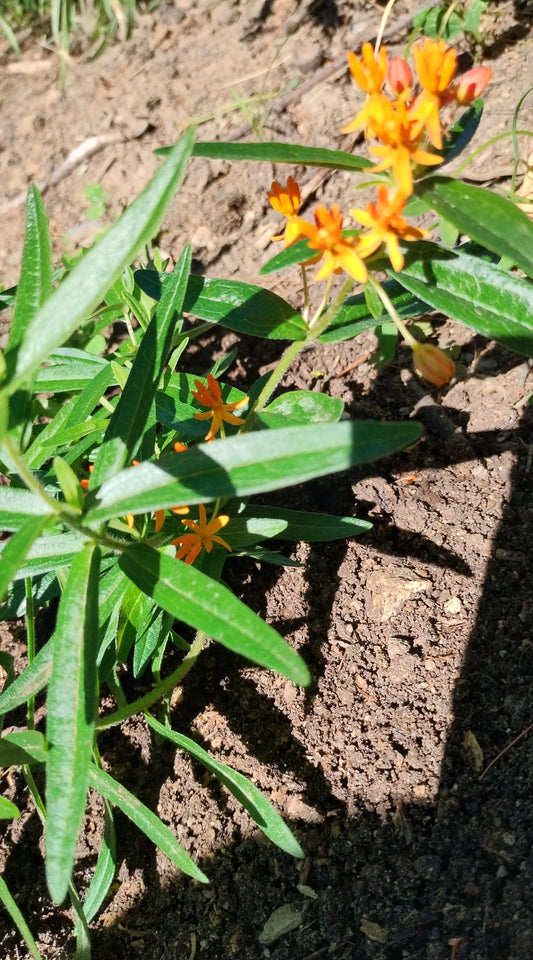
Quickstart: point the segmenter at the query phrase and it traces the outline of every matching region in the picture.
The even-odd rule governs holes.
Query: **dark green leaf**
[[[496,340],[508,348],[526,356],[533,356],[533,285],[517,276],[504,271],[497,265],[465,253],[460,250],[450,251],[430,243],[420,242],[407,261],[401,273],[396,275],[397,280],[416,296],[424,298],[433,308],[470,327],[484,336]]]
[[[147,835],[179,869],[199,882],[208,883],[208,879],[183,849],[167,826],[129,791],[108,774],[92,765],[89,772],[90,785],[111,803],[119,807],[132,823]]]
[[[167,161],[144,190],[116,223],[74,268],[38,312],[29,326],[19,351],[16,374],[9,387],[11,392],[81,325],[85,323],[124,268],[129,264],[142,246],[151,239],[185,172],[193,142],[193,132],[190,128],[173,149]]]
[[[1,545],[0,560],[0,600],[2,600],[10,582],[14,579],[18,569],[25,558],[34,541],[38,538],[49,519],[48,515],[28,519],[24,524],[8,541]]]
[[[91,922],[98,912],[113,882],[116,868],[116,838],[111,808],[106,801],[104,832],[96,866],[83,906],[83,910],[87,923]]]
[[[484,104],[482,99],[476,99],[470,106],[451,126],[448,131],[448,136],[444,142],[443,148],[440,152],[444,158],[443,164],[439,168],[439,170],[462,153],[475,134],[479,125],[483,112]]]
[[[52,672],[53,642],[51,638],[41,649],[28,667],[20,674],[16,678],[11,685],[0,694],[0,715],[7,713],[26,703],[28,699],[41,691],[47,684]]]
[[[60,601],[54,640],[52,672],[48,686],[47,709],[47,738],[49,749],[47,764],[46,791],[47,824],[46,831],[46,873],[49,892],[55,903],[62,903],[69,887],[78,834],[85,807],[92,753],[97,705],[97,679],[96,660],[98,649],[98,586],[100,551],[94,543],[89,543],[74,559]]]
[[[52,293],[52,271],[51,248],[48,223],[41,196],[35,184],[29,186],[26,208],[26,228],[21,271],[12,323],[7,346],[8,353],[19,346],[23,340],[27,329],[38,311]]]
[[[417,186],[417,193],[429,201],[438,214],[454,224],[464,234],[500,256],[506,256],[529,276],[533,278],[533,223],[522,210],[509,200],[489,190],[456,180],[437,176],[421,181]]]
[[[381,319],[376,319],[369,310],[364,293],[346,299],[335,319],[330,324],[324,334],[320,336],[319,341],[328,343],[341,341],[353,338],[368,329],[373,329],[381,323]],[[427,303],[408,294],[399,282],[389,280],[384,282],[383,286],[400,316],[403,320],[423,314],[432,309]]]
[[[239,521],[244,521],[247,530],[253,532],[255,525],[259,526],[261,522],[283,523],[286,525],[278,533],[266,534],[283,540],[313,542],[327,541],[360,535],[373,528],[370,522],[354,518],[304,512],[293,510],[252,504],[246,506],[242,512],[228,526],[228,542],[234,543],[229,532],[232,526]]]
[[[103,486],[97,494],[96,505],[86,516],[88,523],[98,522],[128,513],[152,512],[159,508],[210,501],[222,497],[244,496],[281,488],[347,469],[351,466],[380,458],[414,442],[421,435],[421,426],[413,422],[387,423],[369,421],[351,423],[325,424],[309,427],[288,427],[274,431],[263,431],[198,445],[184,452],[160,459],[157,463],[144,462],[137,468],[122,472]]]
[[[259,420],[270,428],[280,428],[298,424],[304,425],[308,424],[331,423],[337,422],[341,416],[344,408],[343,401],[318,392],[301,390],[299,391],[288,391],[264,408],[258,416]]]
[[[295,264],[302,263],[306,260],[315,255],[316,251],[313,251],[309,246],[307,240],[300,240],[279,252],[260,268],[260,275],[267,275],[272,274]]]
[[[307,327],[302,317],[289,303],[277,295],[260,287],[238,281],[203,277],[192,275],[189,279],[182,310],[202,320],[221,324],[235,331],[266,338],[299,340],[305,337]],[[140,288],[155,300],[159,300],[169,275],[151,270],[141,270],[135,272],[135,279]]]
[[[35,730],[24,730],[14,732],[0,738],[0,767],[7,767],[13,765],[32,765],[45,763],[47,759],[47,749],[43,734]]]
[[[17,806],[10,801],[5,798],[0,796],[0,819],[11,819],[20,817],[20,811]]]
[[[287,853],[301,859],[305,854],[300,845],[280,815],[258,789],[243,775],[217,760],[192,740],[164,726],[148,714],[146,718],[153,730],[183,749],[202,763],[232,793],[248,812],[254,821],[271,841]]]
[[[369,160],[340,151],[282,143],[236,143],[216,141],[214,142],[199,142],[194,145],[193,156],[227,160],[265,161],[275,163],[289,163],[295,165],[315,166],[350,171],[366,169],[372,165]],[[170,148],[163,148],[155,153],[166,153]]]
[[[42,960],[41,955],[38,950],[35,941],[17,904],[10,892],[2,876],[0,874],[0,898],[6,910],[25,942],[32,957],[36,960]]]
[[[295,682],[306,685],[310,682],[309,671],[301,658],[276,632],[240,601],[222,584],[215,581],[195,568],[140,543],[122,554],[119,564],[129,578],[161,607],[178,619],[214,638],[231,650],[269,669],[276,670]]]
[[[168,355],[176,327],[181,321],[181,314],[191,263],[191,247],[187,245],[181,255],[172,274],[167,274],[162,297],[142,339],[126,383],[111,419],[96,461],[90,483],[93,489],[105,479],[113,476],[130,462],[136,452],[141,439]]]

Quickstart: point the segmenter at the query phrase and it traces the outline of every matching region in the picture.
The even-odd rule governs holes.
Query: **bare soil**
[[[264,840],[235,801],[195,761],[154,740],[136,719],[102,737],[101,750],[114,774],[164,819],[211,879],[207,888],[187,880],[118,815],[119,878],[93,927],[93,957],[174,960],[355,958],[361,960],[530,960],[533,955],[532,638],[533,599],[528,573],[533,545],[531,364],[437,316],[434,343],[457,345],[457,376],[449,388],[436,394],[411,375],[407,351],[380,372],[367,359],[376,346],[373,336],[313,349],[302,355],[286,382],[341,397],[351,418],[418,419],[426,426],[423,442],[393,458],[278,495],[284,505],[371,519],[375,527],[363,538],[293,550],[304,567],[279,569],[235,558],[227,566],[230,587],[302,652],[314,675],[310,691],[244,663],[213,643],[173,704],[172,724],[256,782],[291,824],[306,851],[305,861],[294,861]],[[23,62],[2,53],[0,180],[3,184],[0,280],[7,286],[17,282],[25,217],[18,196],[33,178],[42,183],[58,256],[89,242],[136,194],[156,168],[153,148],[173,142],[192,118],[199,122],[201,139],[225,138],[248,121],[231,96],[273,95],[250,108],[255,131],[240,134],[330,147],[346,145],[338,129],[357,112],[357,96],[342,65],[327,78],[319,72],[375,33],[381,10],[377,4],[323,2],[312,7],[286,0],[258,3],[179,0],[140,18],[130,42],[109,47],[98,60],[86,61],[81,39],[64,94],[57,83],[57,59],[39,37],[27,38]],[[273,178],[288,173],[269,164],[237,166],[195,160],[158,239],[172,259],[191,238],[198,271],[255,282],[278,224],[264,196]],[[4,875],[37,939],[43,957],[64,958],[72,952],[71,920],[47,900],[38,818],[26,799],[16,770],[4,776],[5,794],[25,808],[20,821],[3,822],[0,851]],[[531,9],[506,2],[491,5],[483,59],[495,70],[477,143],[510,129],[512,110],[531,82]],[[281,345],[241,337],[233,376],[244,388],[278,358]],[[468,170],[477,181],[508,185],[513,163],[509,137],[480,154]],[[83,888],[94,867],[103,811],[92,796],[80,844],[76,880]],[[197,374],[237,340],[229,333],[202,341],[189,361]],[[327,203],[353,204],[353,182],[342,174],[323,178],[317,193]],[[96,226],[84,219],[84,189],[99,182],[109,196],[108,208]],[[1,916],[0,939],[4,960],[25,959],[25,948]],[[109,137],[66,174],[60,164],[88,137]],[[401,1],[390,25],[390,45],[405,43],[410,6]],[[275,289],[297,303],[300,295],[297,275],[275,279]],[[18,623],[2,636],[2,646],[23,655],[23,633]],[[531,99],[520,118],[519,130],[532,129]],[[279,921],[273,940],[266,925],[272,914]],[[301,171],[301,182],[311,182],[317,171]]]

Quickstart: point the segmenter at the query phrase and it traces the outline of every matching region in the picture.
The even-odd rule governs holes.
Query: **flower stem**
[[[409,331],[401,319],[395,307],[383,287],[373,276],[369,274],[368,281],[383,304],[390,318],[406,342],[411,347],[416,346],[418,342],[416,340]]]
[[[248,432],[252,426],[258,413],[266,406],[271,395],[289,367],[292,362],[298,354],[307,344],[307,339],[295,341],[290,345],[281,358],[278,364],[271,374],[252,407],[239,431],[239,434]]]
[[[184,677],[194,665],[205,644],[206,636],[203,632],[198,631],[190,648],[177,669],[148,693],[110,715],[97,722],[97,732],[118,724],[142,711],[146,710],[172,690]]]
[[[24,580],[25,591],[26,609],[25,618],[26,622],[27,645],[28,667],[32,663],[35,657],[36,649],[35,616],[32,588],[32,578],[27,576]],[[29,730],[34,730],[35,699],[35,695],[33,694],[28,697],[27,706],[27,725]]]

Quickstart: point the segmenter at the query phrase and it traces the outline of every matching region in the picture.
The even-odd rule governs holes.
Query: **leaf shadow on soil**
[[[430,455],[440,465],[494,455],[506,449],[517,453],[508,500],[492,548],[476,619],[453,696],[453,720],[448,732],[437,798],[431,802],[401,788],[386,804],[373,804],[355,795],[343,800],[328,778],[327,764],[310,762],[304,737],[295,735],[288,712],[276,702],[276,688],[259,688],[237,657],[215,644],[207,651],[203,669],[191,673],[172,718],[173,725],[209,749],[214,737],[203,738],[192,722],[209,707],[215,708],[289,804],[284,812],[307,853],[303,864],[291,859],[256,834],[248,835],[245,818],[239,818],[232,843],[217,846],[215,825],[210,844],[202,843],[202,832],[213,829],[209,821],[187,834],[189,803],[195,819],[194,797],[207,792],[223,816],[235,817],[234,803],[200,765],[192,762],[187,784],[179,762],[171,789],[176,793],[171,826],[185,829],[180,839],[215,851],[196,860],[212,881],[208,889],[175,874],[161,881],[161,860],[147,841],[118,815],[119,878],[133,889],[94,931],[94,960],[113,960],[117,953],[149,960],[213,960],[227,957],[305,960],[326,956],[375,960],[451,960],[454,941],[460,942],[456,960],[532,960],[533,926],[530,909],[533,825],[533,736],[525,736],[480,779],[464,743],[468,730],[473,732],[487,763],[531,723],[532,646],[530,635],[533,604],[528,574],[533,542],[533,506],[528,456],[533,437],[533,420],[528,410],[517,429],[443,437],[437,418],[452,414],[432,411],[428,423],[428,444],[415,455],[421,470]],[[332,607],[341,583],[347,543],[339,542],[311,548],[305,566],[309,620],[303,607],[286,607],[276,624],[285,635],[307,628],[301,650],[318,681],[327,663],[326,642],[333,626]],[[168,744],[159,745],[156,765],[146,763],[147,742],[141,730],[112,730],[102,738],[102,753],[111,760],[114,774],[152,809],[162,809],[162,785],[172,770],[174,751]],[[369,545],[375,553],[456,568],[464,578],[470,575],[465,559],[419,536],[394,526],[386,511],[380,511]],[[353,480],[378,474],[385,478],[414,460],[400,453],[395,459],[355,471],[329,485],[324,479],[295,493],[317,509],[346,510],[353,501]],[[22,888],[20,906],[32,910],[30,894],[45,888],[40,864],[30,861],[31,881],[21,877],[20,845],[6,864],[6,881]],[[266,948],[257,939],[270,913],[288,903],[300,914],[299,926]],[[244,598],[264,616],[267,596],[282,574],[272,567],[259,595],[254,584]],[[66,943],[69,931],[63,917],[50,924],[43,904],[29,925],[55,930],[56,942]],[[39,828],[35,816],[27,820],[20,839],[35,848]],[[363,715],[369,704],[359,698],[360,717],[354,718],[354,735],[366,736]],[[78,876],[93,864],[87,850],[77,865]],[[298,802],[291,807],[294,780],[301,784]],[[307,695],[307,710],[313,706],[316,684]],[[380,390],[369,399],[380,410]],[[325,755],[337,745],[324,742]],[[418,777],[424,779],[423,755]]]
[[[533,923],[529,909],[533,834],[532,769],[533,736],[527,734],[480,777],[464,738],[471,730],[483,753],[483,767],[531,723],[532,652],[530,634],[533,605],[528,576],[533,540],[533,506],[528,458],[533,422],[529,410],[516,430],[470,434],[468,446],[454,440],[446,454],[462,461],[507,449],[517,452],[510,494],[493,544],[477,616],[453,696],[453,721],[448,732],[438,795],[432,803],[408,793],[397,797],[393,813],[351,796],[349,804],[336,797],[323,766],[308,762],[304,741],[295,737],[287,714],[247,676],[239,672],[242,662],[217,646],[209,650],[205,671],[189,683],[172,721],[185,731],[206,703],[218,709],[255,759],[274,770],[274,780],[283,784],[287,776],[295,776],[303,786],[303,806],[291,822],[306,852],[306,861],[299,865],[256,836],[241,838],[198,861],[213,883],[210,891],[184,880],[161,886],[148,845],[134,841],[136,854],[127,868],[145,870],[147,892],[117,924],[94,932],[95,958],[111,959],[127,933],[131,956],[149,958],[230,957],[302,960],[324,956],[377,960],[450,960],[451,956],[473,960],[529,960],[533,954]],[[331,625],[331,610],[347,545],[335,543],[310,552],[306,568],[311,612],[303,654],[319,676],[325,664],[323,647]],[[300,926],[265,949],[256,939],[272,911],[288,902],[301,914]],[[424,547],[415,536],[387,535],[387,529],[376,538],[379,551],[424,557]],[[194,772],[224,811],[231,810],[219,787],[194,765]],[[159,783],[150,780],[143,800],[158,803]],[[281,624],[284,634],[303,625],[299,612]],[[441,437],[433,435],[433,448],[443,456]],[[321,480],[313,493],[321,502],[325,486]],[[279,574],[275,569],[265,587],[265,596]],[[256,597],[257,612],[265,612],[264,597]],[[121,844],[131,842],[131,832],[126,831]],[[197,728],[191,734],[202,743]],[[309,899],[309,887],[319,898]]]

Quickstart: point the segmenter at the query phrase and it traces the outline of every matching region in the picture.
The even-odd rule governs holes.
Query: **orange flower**
[[[272,241],[283,240],[286,248],[300,238],[298,226],[299,222],[298,212],[301,200],[300,188],[293,178],[289,176],[286,187],[282,187],[279,183],[273,181],[271,191],[266,192],[273,209],[288,219],[284,233],[270,237]]]
[[[447,354],[439,348],[430,344],[422,344],[418,343],[412,346],[413,354],[413,360],[415,368],[422,377],[437,387],[442,387],[451,379],[455,372],[455,364]]]
[[[366,227],[370,228],[370,233],[360,237],[357,249],[360,256],[367,257],[373,253],[384,243],[386,247],[393,269],[399,272],[404,266],[404,257],[399,248],[399,239],[407,241],[414,241],[430,235],[429,231],[416,228],[410,224],[400,215],[405,205],[406,195],[398,191],[390,198],[387,186],[383,184],[378,187],[377,194],[377,202],[368,204],[365,210],[353,209],[349,213]]]
[[[244,406],[248,401],[248,397],[231,403],[223,403],[220,386],[212,374],[207,374],[207,387],[199,380],[195,381],[196,391],[192,391],[192,395],[204,406],[212,408],[208,411],[194,414],[195,419],[202,420],[213,419],[212,424],[204,440],[209,441],[213,440],[224,422],[234,425],[239,425],[245,422],[243,418],[235,416],[232,411]]]
[[[90,481],[90,478],[83,478],[80,482],[81,487],[85,490],[88,490],[89,485]],[[88,468],[89,474],[90,472],[91,475],[94,470],[94,465],[90,464]]]
[[[447,49],[444,40],[434,41],[426,38],[423,45],[414,48],[413,54],[416,68],[422,91],[409,107],[411,118],[418,121],[425,130],[430,141],[436,149],[442,149],[442,125],[439,110],[454,98],[454,92],[450,85],[457,69],[457,53],[453,48]]]
[[[314,280],[321,280],[334,273],[340,273],[344,270],[361,283],[366,283],[368,275],[366,267],[356,251],[356,241],[352,238],[344,238],[341,233],[343,220],[343,216],[338,205],[334,203],[330,211],[323,205],[319,206],[314,212],[315,225],[300,219],[300,226],[301,236],[306,237],[310,248],[318,252],[317,260],[324,257],[324,264],[315,276]]]
[[[226,526],[230,518],[226,515],[222,515],[212,518],[207,524],[205,507],[200,503],[199,508],[199,518],[198,522],[188,519],[181,522],[193,533],[186,533],[172,541],[173,545],[180,546],[176,554],[176,559],[184,559],[185,563],[191,564],[195,561],[203,546],[209,554],[213,548],[213,543],[218,543],[231,552],[231,547],[227,542],[217,535],[219,530]]]
[[[376,172],[391,169],[399,189],[406,197],[413,193],[413,175],[412,164],[433,165],[443,162],[441,157],[419,149],[419,141],[422,128],[422,123],[412,117],[411,112],[406,106],[407,90],[392,104],[384,98],[381,115],[374,118],[376,135],[381,141],[383,145],[369,148],[381,161],[372,169]]]
[[[347,53],[349,68],[353,78],[360,89],[370,95],[380,92],[386,77],[387,69],[387,55],[385,47],[381,47],[379,51],[379,60],[377,60],[374,49],[370,42],[365,42],[361,48],[362,57],[361,61],[352,51]]]

